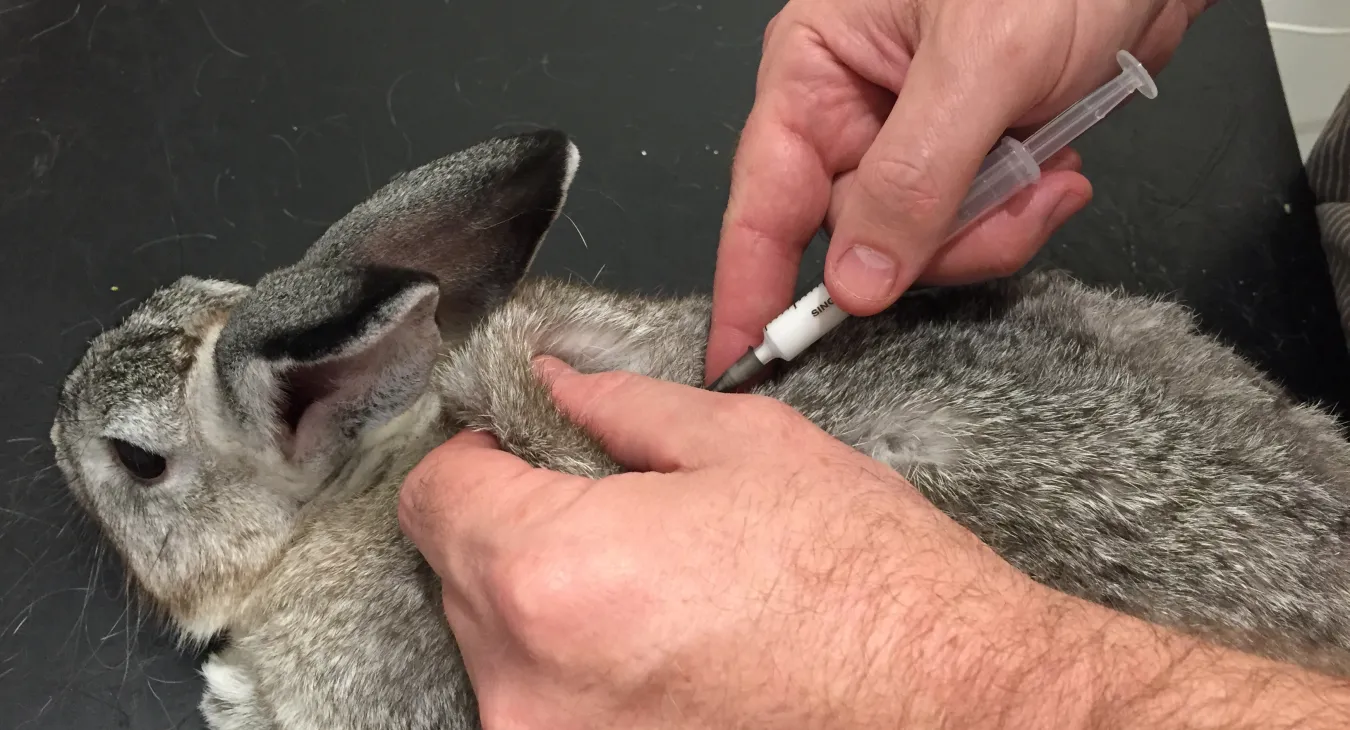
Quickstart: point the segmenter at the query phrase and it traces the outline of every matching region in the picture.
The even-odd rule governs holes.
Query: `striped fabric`
[[[1312,150],[1307,163],[1309,181],[1317,202],[1316,211],[1321,229],[1323,245],[1328,260],[1344,331],[1350,344],[1350,90],[1347,90],[1327,126]]]

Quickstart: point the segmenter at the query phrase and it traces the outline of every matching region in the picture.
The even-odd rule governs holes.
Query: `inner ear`
[[[422,369],[416,362],[427,355],[411,355],[408,339],[420,339],[414,331],[390,332],[380,345],[321,362],[297,364],[285,369],[278,377],[277,418],[283,429],[280,445],[287,458],[303,458],[337,437],[343,439],[353,438],[359,428],[372,420],[383,421],[376,413],[389,408],[380,393],[401,387],[414,392],[419,389],[412,374]]]
[[[215,345],[215,363],[223,401],[247,431],[271,438],[289,458],[304,462],[327,459],[339,453],[366,432],[392,420],[424,394],[441,344],[434,320],[438,292],[434,279],[424,273],[378,269],[292,269],[269,274],[231,314]]]
[[[285,426],[288,440],[293,440],[305,415],[315,403],[332,396],[337,388],[335,367],[331,362],[312,365],[300,365],[283,375],[280,382],[281,398],[279,409],[282,422]]]
[[[281,374],[278,381],[277,415],[283,431],[280,435],[279,446],[289,460],[309,451],[315,441],[322,438],[320,431],[326,419],[331,418],[333,402],[340,393],[342,372],[349,364],[341,362],[324,362],[317,364],[297,365]]]

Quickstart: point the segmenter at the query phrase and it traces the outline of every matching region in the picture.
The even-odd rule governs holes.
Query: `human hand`
[[[1343,728],[1350,719],[1350,687],[1347,682],[1208,645],[1044,588],[1021,575],[936,509],[894,472],[834,440],[779,403],[751,396],[722,395],[625,374],[580,375],[554,359],[539,368],[562,410],[597,437],[629,473],[594,481],[532,468],[480,433],[463,432],[432,453],[405,481],[398,512],[404,529],[443,581],[443,607],[463,654],[486,730],[752,727],[769,729],[1096,727],[1135,728]]]
[[[790,0],[766,29],[755,101],[737,148],[714,281],[714,308],[706,362],[709,382],[762,338],[762,327],[790,304],[803,249],[822,223],[833,232],[825,266],[825,283],[834,301],[850,315],[870,315],[887,308],[913,283],[953,284],[1012,274],[1026,264],[1057,228],[1089,201],[1092,191],[1075,152],[1068,149],[1047,163],[1041,180],[951,243],[946,243],[957,209],[985,155],[1006,131],[1042,124],[1118,72],[1115,51],[1127,48],[1154,72],[1167,62],[1193,18],[1216,0]]]
[[[778,402],[747,396],[727,396],[625,374],[581,375],[552,360],[543,371],[561,408],[598,437],[618,462],[636,471],[595,481],[539,470],[497,449],[491,436],[463,432],[436,451],[407,479],[400,512],[406,530],[444,581],[444,610],[460,643],[487,728],[725,727],[792,728],[899,727],[938,708],[954,720],[992,707],[972,708],[958,696],[1001,680],[984,674],[985,664],[957,660],[956,652],[1005,657],[998,671],[1031,663],[1059,667],[1025,651],[1015,617],[1037,606],[1038,589],[933,507],[893,471],[845,446]]]

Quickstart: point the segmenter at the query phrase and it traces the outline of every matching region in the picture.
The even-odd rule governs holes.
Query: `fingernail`
[[[889,255],[867,246],[859,244],[850,248],[840,257],[835,265],[834,272],[836,283],[851,294],[865,300],[883,300],[889,297],[897,276],[897,265]]]
[[[531,365],[536,375],[547,385],[551,385],[559,378],[576,372],[571,366],[561,359],[547,355],[540,355],[533,359]]]

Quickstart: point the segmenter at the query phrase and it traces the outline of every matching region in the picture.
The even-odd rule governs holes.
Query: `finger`
[[[824,228],[827,234],[832,235],[848,188],[855,181],[856,169],[837,175],[833,184],[829,211],[826,217]],[[1072,148],[1066,147],[1054,155],[1042,165],[1043,176],[1058,171],[1082,172],[1082,157]],[[1034,190],[1043,183],[1039,181],[1029,189]]]
[[[411,471],[401,487],[398,514],[402,529],[436,573],[448,582],[459,586],[475,579],[474,558],[490,554],[543,510],[558,508],[574,499],[586,485],[586,480],[534,468],[515,456],[499,449],[493,436],[478,432],[462,431],[431,452]]]
[[[855,168],[874,138],[895,97],[886,89],[875,85],[838,62],[806,28],[779,20],[766,42],[756,97],[733,160],[731,189],[721,233],[713,285],[713,305],[705,371],[708,383],[718,378],[729,365],[762,340],[762,328],[790,305],[803,250],[818,230],[829,205],[832,177],[840,171]]]
[[[966,284],[1011,275],[1025,267],[1059,227],[1089,203],[1093,192],[1090,182],[1078,174],[1082,166],[1081,156],[1071,148],[1065,148],[1051,157],[1043,166],[1042,178],[1033,186],[1020,192],[995,211],[940,249],[917,280],[920,284],[934,286]],[[847,188],[852,182],[856,173],[848,172],[836,180],[826,227],[832,229]]]
[[[1168,3],[1161,8],[1135,46],[1133,52],[1150,74],[1156,76],[1163,68],[1169,64],[1185,33],[1193,21],[1206,8],[1192,1],[1181,3]]]
[[[941,25],[919,47],[895,107],[863,160],[842,204],[826,262],[826,283],[836,303],[849,314],[871,315],[887,307],[926,269],[930,260],[946,243],[956,212],[984,157],[1003,133],[1044,93],[1043,71],[1023,58],[988,59],[989,54],[963,47],[970,39],[952,41]]]
[[[959,285],[1013,275],[1027,265],[1056,231],[1070,218],[1085,207],[1092,198],[1092,185],[1078,173],[1082,163],[1076,152],[1065,150],[1046,162],[1041,180],[1034,186],[1017,194],[999,209],[977,223],[937,253],[917,281],[925,285]]]
[[[917,281],[925,285],[956,285],[973,283],[1014,275],[1028,264],[1048,241],[1053,233],[1090,201],[1091,190],[1086,180],[1071,173],[1053,173],[1034,189],[1021,192],[1007,203],[1007,207],[976,224],[963,237],[937,253]]]
[[[744,448],[744,437],[739,427],[730,423],[726,415],[726,400],[750,396],[731,396],[623,372],[582,375],[558,359],[545,357],[535,360],[536,373],[551,389],[554,400],[563,413],[598,440],[609,455],[629,470],[668,473],[699,468],[726,456],[728,449]]]
[[[1082,171],[1082,157],[1073,147],[1065,147],[1050,157],[1041,167],[1043,173],[1062,171],[1078,173]]]
[[[762,328],[790,304],[803,251],[822,221],[830,195],[830,177],[813,147],[804,138],[790,131],[768,106],[762,106],[751,112],[733,163],[731,190],[718,251],[713,286],[713,305],[709,335],[706,368],[709,383],[721,375],[729,365],[762,340]]]

